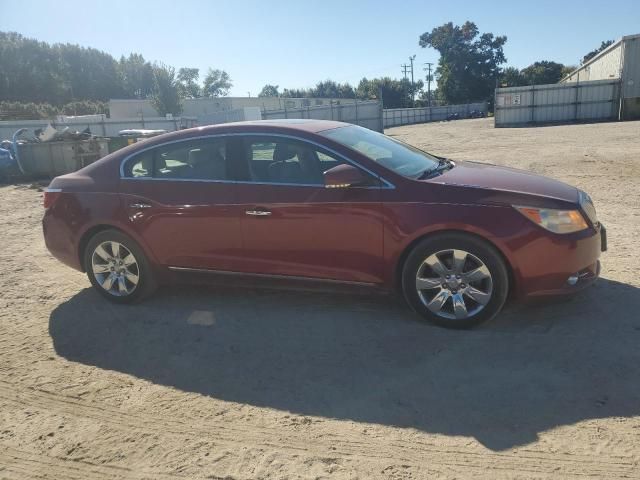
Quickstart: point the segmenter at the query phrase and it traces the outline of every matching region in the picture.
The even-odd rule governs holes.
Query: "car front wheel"
[[[108,299],[116,303],[132,303],[152,293],[155,288],[153,274],[146,257],[140,247],[128,236],[117,230],[106,230],[98,233],[90,239],[86,248],[84,261],[86,271],[90,281],[99,293]]]
[[[473,236],[452,233],[427,238],[418,244],[409,255],[403,269],[402,284],[405,297],[412,308],[430,322],[448,328],[469,328],[494,318],[503,307],[509,290],[509,277],[502,257],[493,246]]]

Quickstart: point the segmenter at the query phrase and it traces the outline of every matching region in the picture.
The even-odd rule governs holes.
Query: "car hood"
[[[429,182],[450,185],[479,188],[547,197],[575,203],[578,199],[578,189],[559,181],[527,171],[483,163],[467,161],[455,161],[455,167],[446,171],[441,175],[428,180]]]

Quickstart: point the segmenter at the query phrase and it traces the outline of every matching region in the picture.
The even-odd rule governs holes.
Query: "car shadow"
[[[593,418],[640,416],[640,288],[601,278],[596,285],[568,301],[550,304],[511,306],[491,324],[471,331],[451,331],[424,324],[400,302],[388,297],[289,291],[195,288],[166,289],[147,302],[134,306],[112,306],[91,289],[85,289],[52,311],[49,328],[56,352],[68,360],[125,373],[160,384],[225,400],[302,414],[412,428],[437,434],[473,436],[493,451],[534,442],[539,432]]]

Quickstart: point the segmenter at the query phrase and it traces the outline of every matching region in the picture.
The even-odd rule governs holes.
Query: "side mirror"
[[[365,184],[367,179],[359,169],[349,164],[341,164],[324,172],[325,188],[347,188],[352,186],[363,185]]]

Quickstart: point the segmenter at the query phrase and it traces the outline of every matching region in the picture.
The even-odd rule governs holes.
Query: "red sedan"
[[[357,126],[336,122],[309,120],[281,120],[217,125],[170,133],[124,148],[74,173],[55,178],[45,193],[44,237],[49,251],[62,262],[87,274],[94,287],[107,299],[120,303],[134,302],[151,293],[158,284],[175,281],[188,272],[285,278],[303,281],[365,285],[389,291],[401,290],[411,307],[425,318],[443,327],[470,327],[497,315],[509,295],[519,298],[570,293],[589,285],[599,274],[599,254],[606,249],[605,231],[587,194],[561,182],[519,170],[434,156],[390,137]]]

